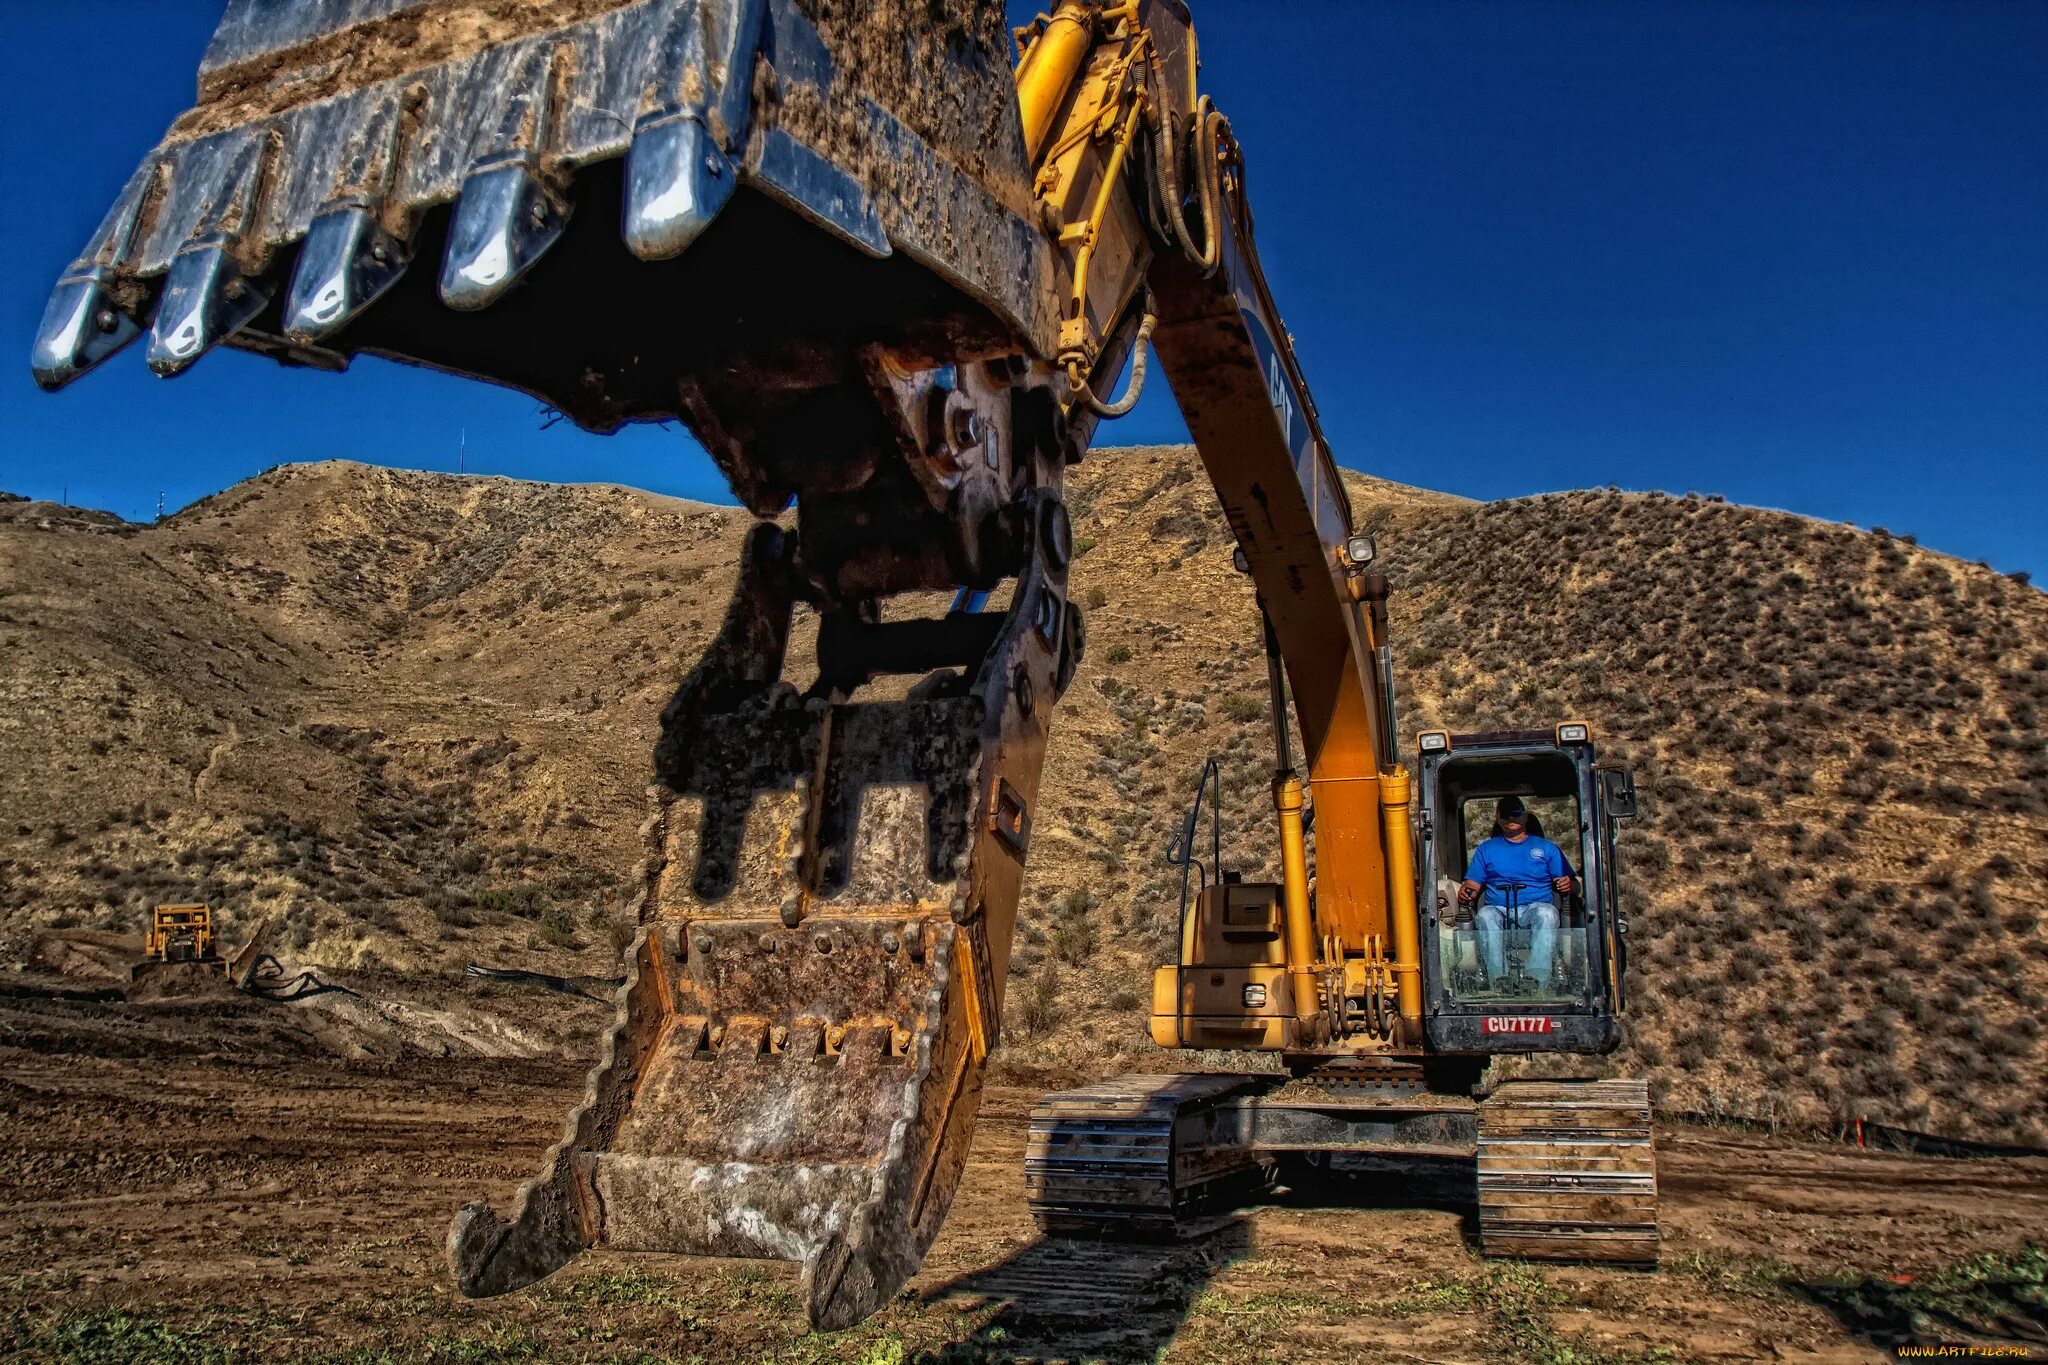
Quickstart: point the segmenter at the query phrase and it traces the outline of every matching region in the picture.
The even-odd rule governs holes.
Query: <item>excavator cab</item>
[[[1549,730],[1456,734],[1432,731],[1421,736],[1417,770],[1423,798],[1418,842],[1426,1037],[1432,1051],[1440,1053],[1560,1052],[1606,1053],[1620,1042],[1618,1015],[1625,1004],[1626,924],[1616,895],[1615,823],[1636,814],[1633,778],[1626,769],[1599,766],[1588,726],[1572,722]],[[1528,813],[1528,835],[1555,843],[1573,880],[1568,894],[1545,879],[1489,882],[1479,899],[1467,905],[1458,894],[1476,848],[1493,833],[1496,808],[1503,797],[1518,798]]]

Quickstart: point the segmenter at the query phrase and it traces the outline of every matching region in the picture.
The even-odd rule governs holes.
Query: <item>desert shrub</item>
[[[524,918],[539,918],[548,907],[548,898],[541,887],[527,882],[508,887],[488,889],[477,892],[474,898],[475,907],[481,912],[509,914]]]
[[[1252,722],[1263,718],[1266,713],[1266,704],[1263,699],[1241,695],[1227,695],[1219,700],[1219,708],[1228,719],[1241,724]]]
[[[1019,1003],[1017,1018],[1026,1033],[1032,1035],[1042,1034],[1053,1028],[1060,1018],[1057,1001],[1058,991],[1057,971],[1053,966],[1048,965],[1037,973]]]
[[[423,899],[427,907],[441,926],[452,928],[466,928],[474,926],[477,922],[466,896],[443,889],[430,889]]]
[[[1106,663],[1112,666],[1122,665],[1129,662],[1133,656],[1133,651],[1127,644],[1119,643],[1109,647],[1105,652],[1104,657]]]
[[[575,948],[579,945],[576,939],[573,919],[567,909],[557,906],[546,909],[540,916],[540,931],[543,941],[552,946],[564,948]]]
[[[1097,937],[1094,925],[1085,915],[1063,916],[1056,920],[1051,937],[1051,949],[1056,958],[1071,965],[1078,965],[1088,960],[1097,948]]]

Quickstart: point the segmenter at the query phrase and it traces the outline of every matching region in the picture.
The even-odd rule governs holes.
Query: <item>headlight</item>
[[[1447,752],[1450,746],[1447,732],[1423,732],[1419,737],[1419,747],[1424,752]]]
[[[1254,1009],[1266,1007],[1268,997],[1267,988],[1263,983],[1253,983],[1244,985],[1242,992],[1242,998],[1244,1007]]]
[[[1347,563],[1354,568],[1362,568],[1371,563],[1376,556],[1376,544],[1373,536],[1369,534],[1353,535],[1345,541],[1343,552]]]
[[[1556,736],[1558,744],[1586,743],[1589,739],[1589,727],[1584,723],[1568,723],[1557,727]]]

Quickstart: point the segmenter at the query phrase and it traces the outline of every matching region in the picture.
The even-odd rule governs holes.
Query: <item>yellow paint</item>
[[[1406,767],[1398,765],[1381,777],[1380,787],[1390,915],[1394,946],[1397,1005],[1405,1038],[1411,1042],[1420,1038],[1422,1005],[1419,910],[1417,905],[1409,815],[1411,783]]]
[[[956,937],[958,952],[956,966],[956,988],[962,991],[974,1061],[979,1063],[986,1058],[988,1050],[988,1035],[982,1015],[979,987],[972,947],[971,935],[961,931]]]
[[[1309,906],[1305,836],[1303,821],[1304,788],[1299,778],[1290,771],[1275,778],[1272,795],[1280,823],[1283,882],[1284,937],[1288,970],[1292,981],[1296,1017],[1309,1030],[1322,1011],[1315,971],[1314,950],[1315,940]]]
[[[1095,22],[1093,7],[1081,0],[1062,0],[1049,20],[1044,32],[1024,53],[1015,74],[1027,157],[1035,164],[1082,63],[1094,41]]]

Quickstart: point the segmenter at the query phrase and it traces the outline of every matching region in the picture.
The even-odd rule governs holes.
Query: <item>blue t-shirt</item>
[[[1573,875],[1570,865],[1557,845],[1545,838],[1529,835],[1517,844],[1497,834],[1483,841],[1474,852],[1464,878],[1484,885],[1483,901],[1488,905],[1508,906],[1512,889],[1516,905],[1555,900],[1551,882],[1559,876]]]

